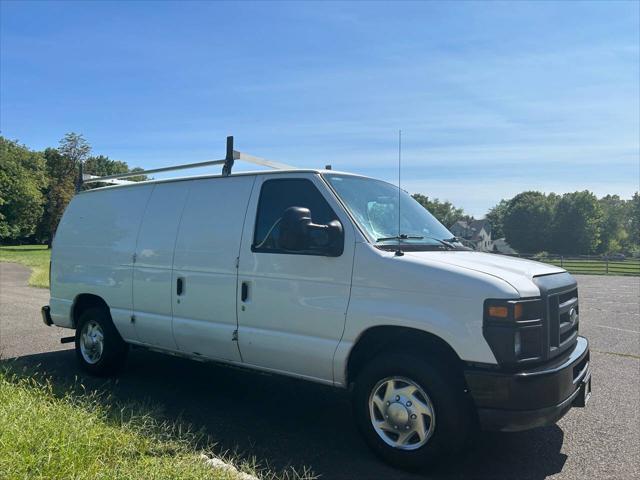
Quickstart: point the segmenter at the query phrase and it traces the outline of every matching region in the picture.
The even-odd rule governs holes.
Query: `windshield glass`
[[[436,245],[441,244],[440,240],[452,241],[454,236],[427,210],[404,191],[400,191],[400,232],[398,232],[398,188],[386,182],[367,178],[335,174],[324,174],[325,178],[346,206],[351,214],[373,242],[380,244],[419,244]]]

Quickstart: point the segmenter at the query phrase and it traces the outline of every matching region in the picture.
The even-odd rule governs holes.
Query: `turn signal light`
[[[542,319],[542,303],[540,299],[525,299],[523,300],[489,300],[485,301],[485,318],[497,320],[501,321],[505,320],[520,321]]]
[[[489,315],[490,317],[501,318],[508,318],[508,310],[507,306],[490,306],[488,310]]]

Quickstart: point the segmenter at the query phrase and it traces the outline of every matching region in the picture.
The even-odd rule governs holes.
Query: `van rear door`
[[[131,321],[132,309],[132,285],[136,240],[146,204],[153,189],[151,184],[138,186],[97,189],[83,192],[75,196],[66,210],[58,227],[52,253],[51,276],[51,314],[55,325],[72,327],[71,309],[75,298],[79,293],[93,294],[103,299],[109,307],[114,324],[123,338],[128,341],[137,341],[137,336],[134,325]]]
[[[255,176],[239,176],[193,180],[176,241],[173,275],[172,295],[173,301],[173,329],[175,340],[180,350],[193,355],[231,361],[241,361],[235,337],[237,326],[236,304],[237,270],[236,264],[242,235],[242,230]]]

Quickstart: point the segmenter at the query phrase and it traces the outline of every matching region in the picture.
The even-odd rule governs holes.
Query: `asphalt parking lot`
[[[117,399],[146,401],[158,406],[163,416],[170,419],[178,417],[204,429],[215,440],[220,451],[232,451],[242,456],[250,456],[277,471],[293,466],[300,470],[305,466],[323,479],[460,479],[589,479],[596,478],[625,479],[640,478],[640,277],[577,276],[580,291],[581,333],[589,338],[592,351],[593,395],[587,409],[572,409],[557,425],[526,432],[505,434],[483,433],[467,456],[444,464],[429,473],[411,474],[393,469],[380,462],[371,454],[355,429],[347,396],[343,392],[295,380],[180,359],[140,350],[132,351],[126,371],[116,380],[81,379],[89,388],[108,389]],[[71,346],[60,344],[59,339],[72,331],[43,326],[38,308],[48,302],[48,291],[25,286],[29,273],[26,268],[12,264],[0,264],[0,352],[5,363],[17,358],[25,364],[37,366],[61,381],[72,381],[79,373]]]

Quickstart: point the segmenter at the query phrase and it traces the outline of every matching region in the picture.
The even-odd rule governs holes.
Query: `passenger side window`
[[[300,207],[309,209],[313,224],[326,225],[339,218],[335,213],[313,183],[306,179],[274,179],[263,183],[260,195],[257,212],[252,250],[256,252],[275,253],[295,253],[314,254],[312,249],[302,252],[293,252],[284,248],[280,241],[280,226],[283,214],[289,207]]]

